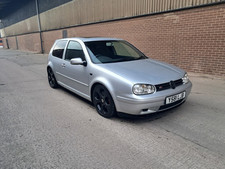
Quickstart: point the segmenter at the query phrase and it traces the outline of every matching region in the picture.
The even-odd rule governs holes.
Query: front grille
[[[183,80],[181,79],[177,79],[179,80],[174,81],[177,87],[178,86],[179,86],[183,84]]]
[[[161,84],[155,85],[157,91],[167,90],[168,89],[173,88],[173,86],[172,87],[171,82],[173,82],[175,86],[174,87],[175,87],[179,86],[183,84],[183,80],[182,79],[178,79],[178,80],[173,81]]]
[[[169,104],[168,104],[161,106],[160,107],[158,111],[167,109],[180,105],[184,100],[185,99],[180,99],[182,100],[179,100],[173,103]]]
[[[162,91],[163,90],[170,89],[171,88],[170,83],[162,83],[164,84],[160,84],[155,86],[157,91]]]

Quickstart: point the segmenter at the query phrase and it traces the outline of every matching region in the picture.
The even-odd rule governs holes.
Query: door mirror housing
[[[71,65],[80,65],[87,66],[87,62],[86,61],[82,61],[82,59],[80,58],[74,58],[70,60]]]

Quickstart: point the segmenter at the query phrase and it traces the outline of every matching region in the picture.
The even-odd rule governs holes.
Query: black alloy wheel
[[[116,111],[115,107],[114,102],[109,92],[105,87],[101,85],[96,85],[92,93],[92,97],[93,103],[98,113],[102,116],[106,118],[110,118],[114,116]]]
[[[59,87],[58,86],[56,79],[53,72],[51,68],[48,68],[47,71],[48,76],[48,80],[50,87],[55,88]]]

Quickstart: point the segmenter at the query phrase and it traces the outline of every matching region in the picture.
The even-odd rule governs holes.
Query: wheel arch
[[[50,67],[53,71],[53,67],[54,67],[51,61],[48,61],[47,67],[47,71]]]
[[[97,80],[91,84],[90,91],[91,100],[93,103],[93,99],[92,94],[94,89],[97,85],[101,85],[105,87],[109,92],[113,100],[115,107],[116,111],[117,109],[117,107],[115,99],[116,99],[115,96],[114,88],[112,86],[106,79],[103,80],[102,78],[101,80]]]
[[[47,70],[52,69],[50,65],[47,65]]]

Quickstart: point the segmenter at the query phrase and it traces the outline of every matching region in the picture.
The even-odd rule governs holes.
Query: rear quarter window
[[[62,59],[65,48],[67,41],[60,41],[58,42],[57,42],[53,49],[52,54],[54,56],[58,58]]]

